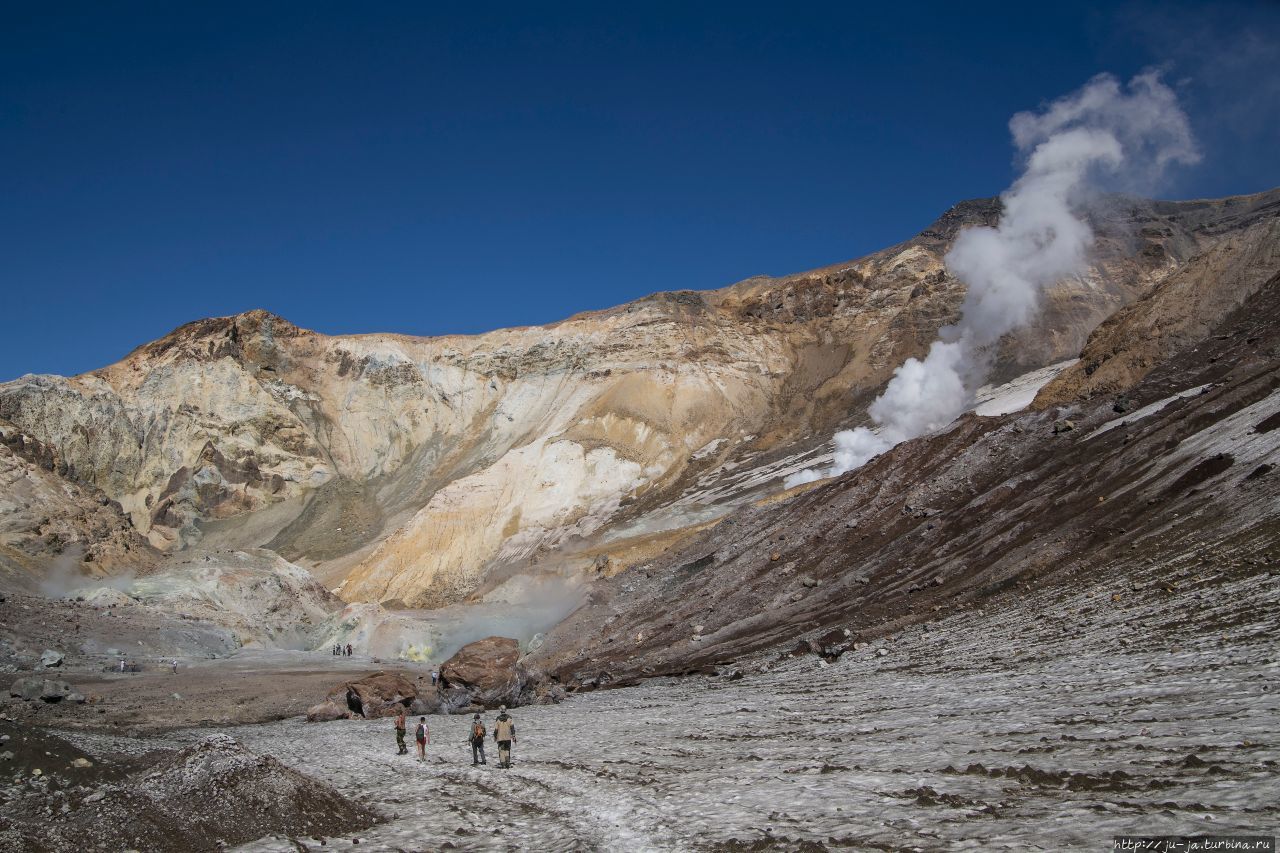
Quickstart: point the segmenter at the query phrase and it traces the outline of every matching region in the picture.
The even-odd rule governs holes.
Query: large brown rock
[[[461,649],[441,667],[442,709],[460,713],[477,706],[494,708],[500,705],[515,706],[556,701],[560,698],[546,693],[543,673],[529,670],[519,662],[520,650],[515,639],[493,636],[469,644]]]
[[[506,689],[518,681],[517,666],[519,647],[517,640],[496,636],[492,636],[464,646],[442,666],[440,671],[443,687],[460,687],[487,692]]]
[[[345,682],[330,690],[324,701],[308,709],[307,717],[309,721],[324,721],[347,717],[362,717],[370,719],[396,716],[401,709],[410,710],[418,698],[418,691],[413,682],[398,672],[380,672],[359,679]]]

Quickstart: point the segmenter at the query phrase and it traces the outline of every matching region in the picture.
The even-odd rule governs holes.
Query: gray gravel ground
[[[578,695],[558,706],[515,709],[520,735],[514,769],[473,768],[465,741],[466,717],[433,718],[428,763],[395,755],[390,721],[281,722],[224,729],[249,747],[333,784],[391,819],[359,837],[361,851],[459,849],[617,850],[870,849],[1108,849],[1112,834],[1275,833],[1280,817],[1280,701],[1277,695],[1276,601],[1280,578],[1263,573],[1199,585],[1191,577],[1172,594],[1157,585],[1040,590],[873,643],[829,665],[813,657],[746,661],[743,676],[651,681],[640,687]],[[292,851],[319,841],[265,838],[242,850]],[[91,746],[123,746],[115,739],[84,734]],[[206,736],[202,729],[173,733],[175,743]],[[326,840],[326,850],[356,847],[349,838]]]

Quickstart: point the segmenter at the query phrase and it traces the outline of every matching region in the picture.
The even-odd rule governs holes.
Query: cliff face
[[[123,569],[138,570],[153,566],[159,557],[122,514],[120,506],[94,486],[68,481],[66,464],[57,449],[46,444],[7,421],[0,419],[0,578],[22,588],[35,588],[39,583],[59,580],[49,577],[51,565],[57,574],[64,567],[81,565],[89,576],[107,575]]]
[[[190,545],[269,548],[308,567],[348,599],[434,605],[463,600],[511,571],[531,567],[609,571],[777,487],[782,472],[813,459],[834,429],[859,421],[866,404],[905,357],[922,354],[940,326],[954,320],[964,287],[946,273],[941,258],[961,226],[995,221],[999,205],[989,200],[959,204],[915,239],[859,260],[784,278],[754,278],[717,291],[665,293],[544,327],[503,330],[475,337],[325,336],[261,311],[191,323],[102,370],[75,377],[29,376],[0,385],[0,417],[56,456],[58,480],[112,500],[151,549],[172,552]],[[1077,355],[1092,329],[1122,306],[1209,272],[1249,280],[1273,259],[1280,192],[1220,201],[1177,203],[1116,199],[1094,218],[1099,237],[1095,261],[1086,274],[1055,286],[1038,323],[1004,340],[995,369],[1001,379]]]

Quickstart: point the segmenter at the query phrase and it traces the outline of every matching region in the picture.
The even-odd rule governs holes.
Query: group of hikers
[[[506,706],[500,706],[499,713],[494,722],[492,733],[498,749],[498,767],[508,769],[511,765],[511,752],[516,740],[516,728],[513,718],[507,714]],[[473,765],[486,765],[485,744],[489,732],[480,713],[475,713],[470,725],[467,738],[472,748]],[[415,731],[418,761],[426,761],[426,747],[430,742],[430,733],[426,718],[421,716]],[[406,744],[407,726],[407,715],[403,706],[395,720],[395,726],[398,754],[409,754]]]
[[[331,654],[335,656],[351,656],[353,653],[353,646],[349,643],[344,646],[340,644],[335,644],[331,649]]]

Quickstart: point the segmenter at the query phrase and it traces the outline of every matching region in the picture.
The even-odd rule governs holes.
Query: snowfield
[[[465,738],[469,717],[432,717],[428,764],[395,754],[391,721],[284,722],[219,730],[374,807],[390,819],[357,838],[326,838],[324,850],[516,850],[967,849],[971,850],[1106,849],[1113,834],[1272,833],[1280,817],[1280,700],[1277,695],[1276,607],[1280,578],[1265,572],[1232,581],[1187,578],[1172,595],[1155,585],[1031,592],[1021,606],[960,614],[870,644],[829,665],[814,657],[744,662],[742,676],[653,681],[642,687],[577,695],[560,705],[514,709],[520,737],[512,770],[472,766]],[[263,838],[241,851],[319,850],[317,839]],[[128,740],[80,734],[92,746],[126,748]],[[201,728],[170,735],[176,746],[211,734]]]

